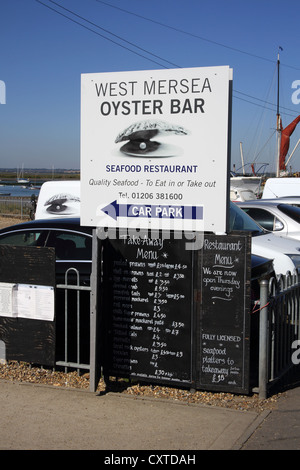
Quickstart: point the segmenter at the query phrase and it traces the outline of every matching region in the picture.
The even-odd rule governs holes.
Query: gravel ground
[[[108,390],[128,394],[135,396],[143,396],[177,400],[188,403],[198,403],[213,406],[217,406],[247,411],[254,411],[259,412],[276,408],[278,400],[284,393],[277,393],[264,400],[260,399],[257,394],[249,395],[237,395],[229,393],[217,393],[200,391],[192,392],[188,390],[169,387],[150,385],[136,384],[130,384],[124,380],[117,380],[112,379]],[[89,374],[87,373],[80,375],[76,371],[66,373],[38,367],[34,367],[26,363],[12,361],[6,364],[0,364],[0,379],[39,384],[44,384],[55,387],[68,387],[85,389],[89,389]],[[17,223],[24,222],[25,219],[20,220],[15,218],[0,217],[0,229]],[[106,392],[106,386],[103,380],[100,380],[97,392]]]
[[[134,383],[130,383],[124,379],[119,379],[111,378],[108,390],[102,378],[98,386],[97,392],[102,393],[106,391],[128,394],[137,397],[146,397],[170,399],[187,403],[195,403],[229,408],[239,410],[261,412],[265,410],[269,410],[276,409],[278,400],[284,393],[278,393],[263,400],[259,398],[257,394],[249,395],[237,395],[230,393],[217,393],[202,391],[192,391],[185,389],[179,389],[165,386]],[[6,364],[0,364],[0,379],[37,384],[42,384],[55,387],[84,389],[89,390],[89,372],[81,375],[75,371],[66,373],[44,368],[36,367],[26,363],[12,361]]]

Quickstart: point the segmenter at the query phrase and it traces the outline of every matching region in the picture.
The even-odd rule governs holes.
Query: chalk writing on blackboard
[[[203,282],[204,288],[208,288],[206,291],[206,295],[210,295],[211,299],[219,299],[225,301],[231,301],[237,290],[241,289],[242,278],[239,276],[240,272],[240,263],[244,261],[244,254],[243,247],[240,240],[233,242],[227,242],[215,240],[210,240],[205,238],[203,247],[204,251],[203,262]]]
[[[160,381],[191,383],[191,338],[192,326],[191,293],[192,285],[190,281],[191,271],[191,252],[185,252],[181,249],[179,240],[172,243],[168,240],[159,239],[127,238],[111,242],[113,255],[109,260],[111,284],[111,334],[110,338],[111,356],[110,367],[112,371],[126,374],[135,377]]]
[[[201,268],[201,285],[202,299],[200,325],[200,360],[198,366],[199,381],[202,387],[224,390],[246,390],[248,386],[249,326],[250,319],[248,310],[250,285],[249,275],[250,255],[250,239],[246,236],[226,236],[206,235],[204,241]]]

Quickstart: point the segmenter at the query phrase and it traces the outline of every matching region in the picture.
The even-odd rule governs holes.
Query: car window
[[[50,247],[54,247],[56,252],[56,258],[59,260],[92,260],[92,238],[87,235],[77,233],[68,231],[51,231],[46,245]]]
[[[300,208],[296,206],[287,204],[279,204],[278,207],[283,213],[287,215],[295,221],[299,223],[300,223]]]
[[[240,208],[234,203],[230,203],[230,215],[229,228],[229,232],[238,230],[239,231],[248,231],[255,235],[263,234],[264,233],[262,228],[250,217]]]
[[[3,245],[26,246],[44,246],[45,241],[48,231],[32,230],[23,230],[21,231],[17,231],[11,232],[4,234],[0,237],[0,244]]]
[[[269,231],[274,231],[274,230],[278,231],[283,229],[283,225],[281,221],[273,214],[266,210],[261,208],[244,208],[245,212],[264,228]]]

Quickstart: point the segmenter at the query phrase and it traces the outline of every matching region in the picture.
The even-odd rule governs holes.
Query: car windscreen
[[[300,223],[300,207],[298,207],[286,204],[279,204],[278,207],[279,210],[292,219],[297,222]]]

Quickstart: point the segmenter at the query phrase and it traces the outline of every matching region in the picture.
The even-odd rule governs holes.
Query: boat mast
[[[240,142],[240,151],[241,157],[242,167],[243,175],[245,175],[245,172],[244,159],[243,155],[242,142]]]
[[[280,159],[280,153],[281,133],[281,124],[279,102],[279,89],[280,69],[280,61],[279,52],[278,50],[277,64],[277,163],[276,176],[279,177],[280,173],[279,165]],[[283,50],[280,46],[279,50]]]

